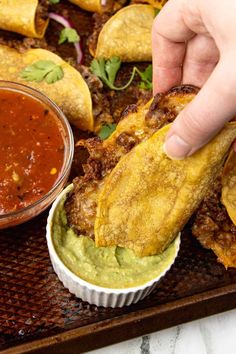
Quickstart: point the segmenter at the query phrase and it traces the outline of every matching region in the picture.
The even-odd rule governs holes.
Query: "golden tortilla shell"
[[[102,12],[102,9],[101,0],[69,0],[70,2],[75,4],[82,8],[83,9],[92,12],[98,12],[98,13]]]
[[[123,5],[122,1],[121,3],[115,0],[90,0],[68,0],[72,3],[73,3],[78,6],[87,11],[101,13],[112,11],[116,11],[123,6]]]
[[[151,40],[151,30],[155,14],[155,10],[152,6],[139,4],[140,5],[132,5],[125,7],[119,11],[106,22],[99,35],[97,45],[95,56],[97,58],[103,58],[107,59],[117,55],[123,62],[142,61],[152,61]]]
[[[39,0],[0,0],[0,28],[6,30],[19,33],[26,36],[30,37],[41,38],[44,36],[49,21],[36,17],[37,9],[39,5]]]
[[[166,126],[155,133],[147,140],[138,145],[120,160],[106,180],[98,198],[98,205],[95,223],[95,240],[97,246],[111,246],[115,245],[132,249],[139,256],[147,256],[157,254],[164,250],[182,229],[205,195],[211,184],[217,175],[223,163],[231,144],[236,136],[236,124],[230,122],[212,141],[193,155],[183,160],[170,160],[163,150],[163,144],[170,125]]]
[[[55,54],[47,50],[41,49],[32,49],[22,53],[3,45],[0,45],[0,80],[7,80],[25,84],[42,92],[55,102],[62,110],[65,114],[70,122],[80,129],[92,131],[93,129],[93,125],[92,102],[89,89],[86,83],[79,72]],[[40,60],[51,60],[62,67],[64,74],[64,78],[52,84],[48,84],[44,81],[38,83],[36,82],[28,82],[20,77],[20,73],[28,66]]]
[[[232,149],[227,160],[226,161],[223,171],[222,176],[222,195],[221,200],[223,205],[225,206],[229,216],[234,224],[235,226],[236,224],[236,154],[234,150]]]

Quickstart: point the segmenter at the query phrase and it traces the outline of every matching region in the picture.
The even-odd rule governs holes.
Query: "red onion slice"
[[[69,21],[67,19],[60,15],[50,12],[52,13],[49,13],[48,17],[53,20],[57,22],[66,28],[73,28]],[[74,44],[76,50],[77,58],[77,63],[80,64],[81,64],[83,58],[83,54],[81,46],[80,41],[75,43]]]

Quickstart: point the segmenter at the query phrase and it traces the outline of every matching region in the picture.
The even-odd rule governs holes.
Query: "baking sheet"
[[[128,307],[113,309],[98,308],[82,301],[69,293],[63,286],[56,276],[51,266],[46,244],[45,233],[47,212],[34,220],[14,228],[0,231],[0,338],[0,351],[9,348],[15,349],[7,352],[21,353],[32,352],[34,347],[43,347],[44,352],[53,353],[52,345],[56,353],[63,353],[66,347],[66,353],[72,353],[75,346],[78,353],[120,341],[207,315],[234,308],[236,304],[236,269],[225,270],[223,266],[217,262],[213,252],[203,249],[200,245],[191,235],[188,229],[183,232],[180,252],[175,264],[156,290],[149,296],[137,304]],[[22,348],[14,348],[26,342]]]

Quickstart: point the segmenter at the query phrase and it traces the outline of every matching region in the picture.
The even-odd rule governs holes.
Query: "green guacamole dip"
[[[52,227],[52,238],[55,249],[62,262],[75,274],[84,280],[95,285],[108,288],[122,288],[135,287],[144,284],[157,277],[172,263],[176,253],[177,244],[174,241],[163,253],[158,255],[140,258],[136,256],[132,250],[119,247],[96,247],[94,241],[85,236],[77,236],[72,229],[67,226],[66,214],[64,208],[64,203],[67,196],[64,196],[55,211]]]

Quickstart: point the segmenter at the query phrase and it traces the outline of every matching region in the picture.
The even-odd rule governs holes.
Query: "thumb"
[[[234,75],[234,65],[230,59],[218,63],[208,80],[191,103],[179,114],[168,133],[164,146],[164,149],[168,156],[175,159],[181,159],[190,155],[208,142],[214,136],[219,132],[225,123],[233,118],[236,113],[236,72]]]

